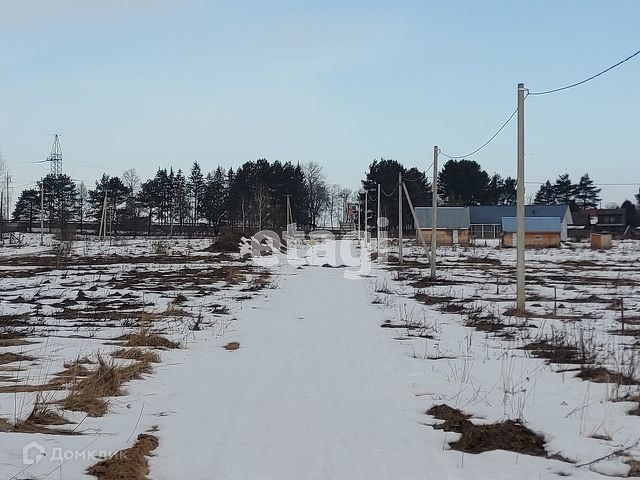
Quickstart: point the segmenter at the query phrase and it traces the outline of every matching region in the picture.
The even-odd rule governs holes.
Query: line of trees
[[[194,227],[210,227],[217,235],[223,226],[245,230],[285,228],[286,222],[286,204],[289,195],[295,221],[304,228],[315,228],[326,225],[337,225],[342,218],[345,205],[352,199],[353,193],[350,189],[328,184],[321,166],[316,163],[298,164],[261,159],[244,164],[236,170],[218,167],[205,175],[199,163],[195,161],[188,173],[160,167],[153,178],[142,181],[134,169],[127,170],[121,177],[103,174],[92,189],[81,183],[77,184],[67,175],[48,175],[38,182],[36,188],[23,190],[16,203],[13,215],[14,220],[27,221],[30,231],[39,219],[42,204],[44,217],[48,225],[61,228],[71,222],[78,224],[81,232],[87,222],[99,222],[104,216],[111,230],[135,233],[145,231],[150,232],[154,225],[171,226],[177,233],[186,225]]]
[[[601,189],[597,188],[587,172],[581,177],[577,183],[573,183],[568,174],[560,174],[553,184],[548,180],[540,186],[534,197],[534,203],[540,205],[566,204],[571,206],[573,210],[594,208],[598,206],[601,200],[600,195]]]
[[[397,161],[389,159],[374,160],[369,166],[359,191],[328,183],[321,166],[314,162],[304,164],[260,159],[245,163],[236,170],[219,167],[205,174],[198,162],[194,162],[189,172],[160,167],[153,178],[142,181],[134,169],[126,170],[121,177],[103,174],[90,189],[81,182],[77,184],[67,175],[48,175],[38,182],[36,188],[23,190],[16,203],[13,218],[28,223],[30,229],[39,220],[42,203],[44,217],[49,227],[61,228],[70,223],[77,225],[82,233],[87,222],[95,223],[104,217],[111,230],[135,233],[146,231],[150,233],[154,226],[168,226],[177,233],[189,228],[210,228],[217,235],[223,227],[242,230],[275,229],[286,228],[287,195],[292,207],[294,220],[300,228],[311,229],[326,227],[335,228],[346,219],[351,203],[363,204],[368,199],[365,210],[369,225],[374,228],[377,205],[377,185],[381,185],[381,210],[392,228],[398,227],[398,176],[402,176],[415,206],[430,206],[432,201],[431,185],[427,173],[415,167],[407,168]],[[516,201],[516,182],[514,178],[488,174],[476,161],[464,160],[447,160],[438,176],[438,203],[443,206],[488,205],[514,205]],[[535,204],[570,204],[574,210],[592,208],[600,203],[600,190],[586,173],[574,184],[567,174],[560,175],[553,184],[549,181],[541,185],[534,198]],[[408,229],[412,229],[413,219],[405,198],[402,225]],[[636,197],[640,203],[640,192]]]

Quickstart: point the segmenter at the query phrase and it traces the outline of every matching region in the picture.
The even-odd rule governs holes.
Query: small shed
[[[437,207],[436,241],[438,245],[469,245],[469,233],[470,219],[468,207]],[[421,232],[426,238],[428,243],[431,235],[432,221],[432,207],[416,207],[416,215],[420,224]]]
[[[607,234],[591,233],[591,249],[607,249],[612,247],[612,234]]]
[[[559,247],[561,242],[561,237],[562,227],[559,217],[525,217],[525,247],[532,248]],[[517,222],[516,217],[502,217],[502,224],[503,236],[502,240],[503,246],[510,247],[515,247],[517,244]]]

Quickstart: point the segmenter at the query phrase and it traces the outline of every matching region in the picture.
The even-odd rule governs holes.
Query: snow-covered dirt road
[[[159,479],[189,478],[196,479],[248,479],[425,478],[425,473],[437,466],[438,457],[425,455],[429,449],[421,422],[425,420],[421,401],[413,396],[411,363],[399,352],[403,348],[380,328],[380,311],[371,304],[371,279],[347,280],[343,278],[343,269],[308,267],[296,270],[284,267],[278,289],[272,290],[250,308],[241,312],[228,339],[241,342],[237,351],[216,350],[190,356],[182,366],[168,371],[167,390],[190,393],[176,397],[175,414],[166,419],[160,433],[160,446],[151,462],[153,477]]]
[[[410,345],[397,339],[394,330],[379,328],[385,317],[385,307],[372,304],[376,278],[344,279],[345,268],[281,266],[277,287],[242,310],[226,336],[227,340],[240,342],[240,349],[231,352],[220,348],[193,348],[179,367],[168,369],[155,380],[165,385],[160,397],[174,396],[173,413],[162,420],[159,435],[161,444],[150,461],[152,478],[160,480],[177,478],[206,479],[457,479],[514,478],[554,478],[566,468],[562,462],[502,451],[471,455],[449,450],[447,443],[456,437],[426,425],[434,422],[425,412],[431,398],[439,396],[434,387],[429,391],[428,376],[433,374],[433,363],[413,358]],[[580,478],[591,478],[594,473],[576,472]]]

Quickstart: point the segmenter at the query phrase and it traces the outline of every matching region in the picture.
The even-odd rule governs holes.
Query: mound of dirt
[[[226,252],[227,253],[237,253],[239,250],[241,242],[242,234],[238,232],[227,232],[217,238],[212,245],[202,250],[207,252],[214,253]]]
[[[490,424],[475,424],[470,421],[470,417],[459,410],[444,404],[431,407],[426,413],[445,422],[432,427],[461,434],[460,439],[449,443],[450,448],[469,453],[480,453],[493,450],[504,450],[536,456],[547,456],[544,446],[544,439],[538,434],[532,431],[522,424],[512,420]]]

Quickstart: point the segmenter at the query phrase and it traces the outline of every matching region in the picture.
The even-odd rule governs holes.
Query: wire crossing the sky
[[[573,88],[588,82],[608,72],[630,60],[640,54],[640,50],[636,51],[636,52],[622,60],[611,66],[581,81],[561,87],[549,90],[537,92],[530,92],[529,95],[537,96],[550,94],[566,90]]]
[[[516,108],[515,110],[500,127],[487,141],[477,148],[471,152],[465,155],[452,156],[447,154],[441,150],[439,150],[439,154],[447,158],[452,159],[460,159],[467,158],[474,155],[483,149],[493,141],[510,122],[517,113],[519,108]]]

